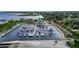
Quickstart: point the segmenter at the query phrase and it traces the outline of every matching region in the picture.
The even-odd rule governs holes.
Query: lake
[[[20,18],[29,19],[33,19],[44,18],[40,15],[36,16],[21,16],[15,15],[18,13],[12,12],[0,12],[0,20],[13,20],[11,19],[16,20],[20,20]]]

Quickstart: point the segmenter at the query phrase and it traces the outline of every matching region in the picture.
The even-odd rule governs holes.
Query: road
[[[64,40],[59,40],[58,39],[56,44],[55,42],[56,40],[29,40],[25,41],[13,41],[7,42],[3,42],[4,45],[4,43],[7,44],[7,43],[10,44],[11,42],[11,45],[7,47],[12,48],[68,48],[70,47],[66,46],[66,41]]]

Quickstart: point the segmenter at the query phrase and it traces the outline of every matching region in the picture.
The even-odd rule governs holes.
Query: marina
[[[62,37],[62,34],[59,30],[59,29],[55,27],[55,26],[48,23],[48,21],[46,21],[42,15],[35,16],[19,16],[9,13],[7,13],[7,17],[9,17],[7,19],[9,18],[11,21],[10,16],[12,18],[13,16],[13,19],[18,20],[18,19],[14,19],[19,17],[19,21],[20,19],[21,21],[21,17],[23,21],[24,20],[29,20],[29,21],[33,20],[35,24],[27,24],[21,23],[23,24],[17,24],[10,29],[5,33],[0,36],[0,42],[14,41],[21,40],[21,41],[24,40],[59,40],[64,39],[64,34]],[[24,17],[23,19],[22,17],[23,17]],[[5,20],[7,21],[9,20]]]
[[[47,40],[50,39],[48,40],[52,39],[55,40],[53,39],[57,40],[58,39],[62,39],[61,33],[57,31],[54,27],[52,28],[44,29],[40,29],[36,26],[31,24],[23,24],[15,28],[6,34],[2,36],[1,35],[0,41],[8,41],[12,40],[10,41],[15,40]]]
[[[11,19],[13,19],[17,21],[17,20],[20,21],[20,20],[26,22],[28,22],[26,20],[35,22],[33,23],[29,23],[31,22],[27,23],[16,23],[16,25],[14,26],[11,27],[13,28],[7,29],[9,30],[1,35],[0,36],[0,43],[4,44],[8,42],[10,42],[10,43],[12,44],[16,44],[17,47],[17,44],[18,43],[12,43],[11,42],[15,42],[19,42],[19,45],[18,47],[29,47],[27,46],[32,47],[62,47],[60,48],[64,47],[68,47],[66,45],[66,40],[62,40],[64,39],[64,35],[62,31],[54,25],[50,24],[49,23],[46,19],[43,19],[45,18],[41,15],[31,16],[25,16],[19,15],[19,16],[14,13],[8,13],[6,14],[4,13],[1,15],[4,20],[5,18],[7,22],[10,20],[14,21]],[[21,44],[20,42],[24,42],[24,41],[27,43],[23,43]],[[57,42],[61,41],[61,43],[57,43]],[[37,43],[38,46],[34,45]],[[56,44],[57,46],[54,45]],[[12,47],[14,46],[9,46]]]

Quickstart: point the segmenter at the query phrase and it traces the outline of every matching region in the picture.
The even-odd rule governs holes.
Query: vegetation
[[[49,12],[39,13],[42,14],[45,18],[45,19],[49,21],[49,22],[53,22],[52,21],[57,24],[60,25],[63,29],[63,31],[67,30],[68,31],[64,32],[66,36],[66,38],[73,38],[73,39],[78,41],[79,39],[79,12],[75,12],[73,11],[69,12],[65,12],[61,11],[63,12]],[[75,44],[71,44],[70,47],[79,47],[79,43],[73,43]]]
[[[78,40],[74,40],[74,44],[70,44],[68,45],[72,48],[79,48],[79,41]]]

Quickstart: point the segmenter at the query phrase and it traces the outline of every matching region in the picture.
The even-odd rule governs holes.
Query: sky
[[[3,11],[78,11],[79,9],[78,4],[79,6],[79,1],[77,0],[1,0],[0,6],[0,10]]]

